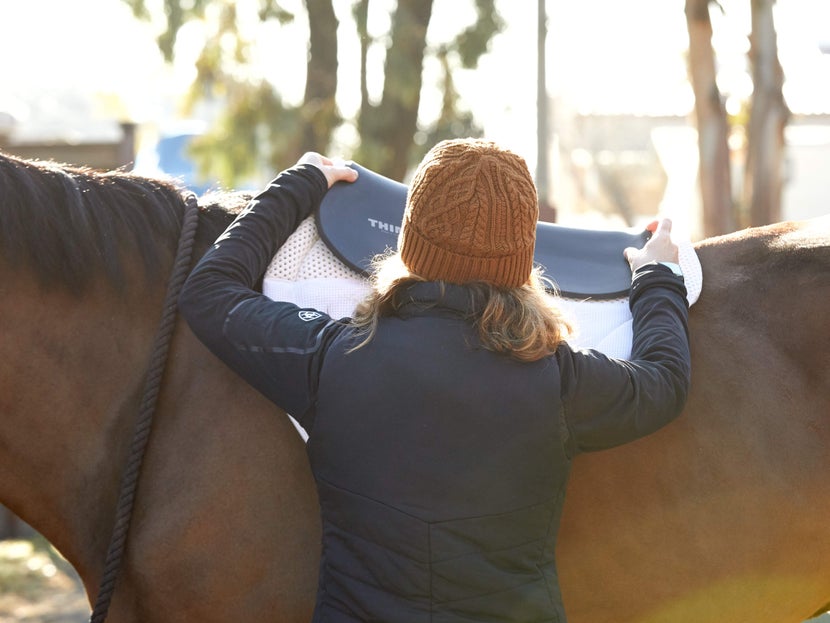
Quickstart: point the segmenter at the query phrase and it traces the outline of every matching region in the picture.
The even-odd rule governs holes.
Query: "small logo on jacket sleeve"
[[[312,321],[321,317],[323,317],[321,313],[311,310],[300,310],[298,314],[300,319],[306,322]]]

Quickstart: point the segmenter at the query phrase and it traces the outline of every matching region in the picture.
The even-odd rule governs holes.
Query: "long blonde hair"
[[[546,283],[553,289],[552,284],[543,278],[539,269],[534,269],[527,284],[514,288],[502,288],[481,280],[464,284],[470,295],[472,313],[471,318],[477,330],[481,346],[488,350],[505,354],[520,361],[535,361],[552,354],[571,333],[572,327],[556,304],[556,298],[546,291]],[[375,335],[380,317],[394,315],[405,298],[397,294],[414,283],[426,281],[408,270],[396,252],[375,258],[372,279],[372,291],[357,307],[352,319],[361,339],[351,352],[368,344]]]

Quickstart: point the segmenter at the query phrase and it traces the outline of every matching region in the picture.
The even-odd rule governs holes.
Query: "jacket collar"
[[[400,293],[399,315],[404,316],[418,315],[429,309],[447,310],[454,315],[468,317],[476,312],[472,294],[469,289],[461,285],[437,281],[413,283]]]

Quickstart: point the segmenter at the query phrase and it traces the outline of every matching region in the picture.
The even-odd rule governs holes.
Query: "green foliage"
[[[150,13],[145,4],[144,0],[123,0],[124,3],[130,7],[135,17],[141,20],[149,20],[151,17]]]
[[[430,147],[441,140],[460,137],[481,137],[484,129],[476,122],[473,114],[464,108],[453,78],[454,58],[464,69],[473,69],[477,67],[480,57],[488,51],[493,37],[504,29],[504,21],[496,9],[494,0],[476,0],[477,21],[459,33],[449,44],[441,46],[434,52],[442,69],[441,89],[442,93],[442,107],[439,117],[427,127],[418,130],[414,137],[414,144],[410,154],[410,166],[415,166]]]
[[[417,161],[431,142],[452,136],[481,135],[471,112],[464,110],[452,78],[454,68],[475,68],[481,55],[487,52],[492,37],[503,29],[504,23],[495,6],[495,0],[476,0],[477,21],[438,49],[427,49],[424,37],[434,1],[451,0],[399,0],[392,19],[393,29],[384,39],[388,42],[382,103],[371,105],[365,83],[360,84],[362,104],[359,119],[343,119],[335,103],[337,63],[357,60],[338,59],[329,46],[336,46],[338,21],[334,18],[332,0],[305,0],[305,6],[316,47],[309,45],[307,59],[301,55],[286,62],[307,62],[308,75],[316,80],[308,83],[304,102],[297,107],[286,104],[276,84],[270,84],[254,65],[252,47],[241,27],[243,5],[230,0],[164,0],[165,29],[157,41],[166,61],[173,61],[178,31],[191,20],[201,20],[210,30],[196,63],[196,78],[183,105],[188,115],[204,102],[221,109],[207,134],[194,142],[192,152],[204,175],[234,185],[261,172],[263,165],[276,169],[288,166],[306,149],[327,150],[335,129],[343,123],[356,125],[360,141],[356,153],[365,165],[402,179],[405,166]],[[437,56],[443,68],[441,115],[424,127],[417,126],[423,60],[427,55]],[[261,0],[255,5],[258,22],[285,26],[299,17],[284,8],[278,0]],[[365,55],[370,42],[365,25],[371,0],[352,0],[352,10]],[[123,0],[138,19],[151,19],[148,0]]]
[[[190,90],[190,94],[186,102],[186,109],[191,110],[200,99],[220,99],[231,96],[246,84],[242,78],[248,73],[246,69],[251,63],[249,42],[242,39],[238,31],[236,5],[226,2],[222,7],[214,30],[208,37],[196,62],[197,77]]]
[[[474,24],[460,33],[455,39],[454,46],[460,57],[463,67],[470,69],[475,68],[480,57],[488,51],[492,38],[503,30],[505,24],[495,7],[495,0],[476,0],[477,20]]]
[[[270,19],[275,19],[281,24],[288,24],[295,20],[295,15],[281,7],[278,2],[271,0],[260,0],[260,8],[258,14],[260,21],[264,22]]]
[[[166,28],[158,38],[159,48],[167,62],[172,62],[174,55],[174,48],[177,34],[180,28],[188,21],[192,19],[203,19],[206,5],[212,0],[189,0],[185,3],[178,0],[164,0],[164,11],[166,18]],[[151,16],[144,0],[122,0],[131,7],[135,16],[140,19],[149,20]]]
[[[273,84],[255,75],[250,69],[253,63],[251,42],[241,37],[236,5],[232,3],[223,3],[214,29],[208,37],[196,62],[197,78],[191,87],[184,110],[192,110],[202,101],[222,101],[222,107],[208,132],[194,141],[191,153],[200,165],[200,172],[206,176],[223,180],[235,186],[241,180],[256,177],[265,163],[272,170],[288,167],[298,155],[304,151],[304,134],[313,123],[305,117],[314,108],[315,102],[298,108],[287,106]],[[291,15],[279,9],[275,3],[268,3],[264,13],[286,19]]]
[[[432,145],[442,140],[460,137],[482,137],[483,129],[477,124],[472,113],[460,109],[459,102],[459,96],[455,86],[446,48],[438,51],[438,56],[442,67],[443,83],[442,87],[443,97],[441,113],[439,117],[428,129],[420,131],[414,137],[415,145],[410,156],[410,165],[415,167]]]
[[[257,175],[263,162],[267,162],[270,169],[275,171],[288,167],[302,150],[299,117],[300,109],[285,106],[271,85],[263,81],[255,85],[248,84],[243,88],[233,89],[233,96],[228,98],[226,107],[206,134],[194,140],[190,151],[202,168],[202,174],[212,176],[222,180],[232,180],[234,184]]]

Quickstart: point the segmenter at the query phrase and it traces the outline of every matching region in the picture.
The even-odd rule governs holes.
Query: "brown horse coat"
[[[825,310],[830,297],[830,218],[745,231],[697,245],[705,276],[703,293],[690,314],[694,382],[685,415],[662,431],[627,446],[577,458],[566,502],[558,558],[564,599],[571,623],[798,623],[830,601],[830,490],[825,481],[830,469],[830,329]],[[0,499],[53,542],[76,567],[94,601],[112,525],[119,479],[139,401],[184,206],[174,190],[123,174],[100,175],[21,162],[0,155],[0,458]],[[180,322],[176,332],[142,475],[127,551],[108,620],[118,623],[258,621],[308,621],[316,587],[319,535],[315,493],[300,440],[283,414],[214,359]],[[233,214],[205,208],[199,242],[202,252],[225,227]],[[246,199],[234,196],[235,210]]]

